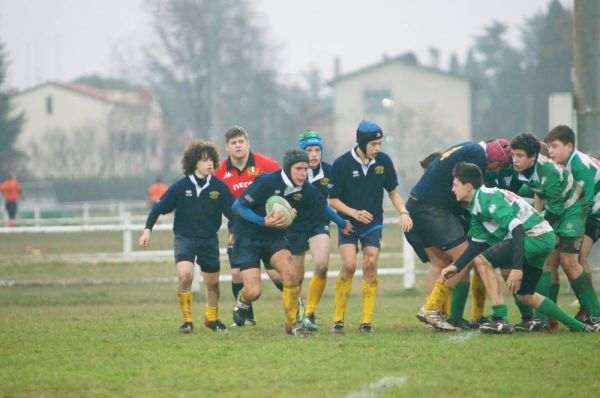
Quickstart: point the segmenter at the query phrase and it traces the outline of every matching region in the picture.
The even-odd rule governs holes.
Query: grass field
[[[255,328],[232,329],[228,335],[216,334],[202,326],[204,300],[201,294],[194,296],[195,333],[182,336],[176,332],[181,320],[175,294],[176,284],[46,287],[0,287],[0,396],[100,396],[293,397],[397,397],[568,396],[595,397],[600,395],[600,336],[570,333],[563,327],[553,333],[504,336],[481,335],[477,332],[429,333],[414,317],[423,300],[422,277],[418,277],[416,289],[402,290],[402,277],[381,277],[374,323],[376,333],[371,336],[360,335],[357,330],[360,316],[360,277],[355,280],[346,318],[347,332],[346,336],[332,336],[328,333],[333,307],[333,283],[330,279],[317,316],[321,330],[309,337],[290,337],[283,333],[280,294],[269,282],[265,283],[264,294],[256,305],[258,324]],[[114,240],[118,251],[119,236],[101,235],[72,238],[54,236],[0,235],[0,280],[111,280],[148,279],[175,276],[172,262],[100,263],[50,260],[44,254],[83,253],[108,247]],[[229,284],[222,284],[221,318],[230,325],[233,300]],[[568,304],[575,298],[564,290],[558,301],[568,312],[576,311]],[[155,248],[168,248],[171,237],[168,233],[156,236]],[[31,244],[44,247],[42,256],[30,256],[24,248]],[[383,266],[398,266],[396,259],[382,261]],[[511,320],[518,320],[515,306],[510,304]],[[399,250],[393,239],[387,246],[387,250]],[[333,260],[332,269],[340,265]],[[466,316],[471,315],[468,302]]]

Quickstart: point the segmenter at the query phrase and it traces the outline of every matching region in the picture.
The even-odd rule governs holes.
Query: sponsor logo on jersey
[[[209,194],[210,199],[217,199],[220,195],[221,194],[217,191],[211,191]]]
[[[253,203],[254,201],[254,199],[248,194],[247,193],[244,197],[249,203]]]
[[[383,174],[384,172],[384,166],[383,166],[379,165],[381,166],[376,166],[375,169],[375,174]]]
[[[244,189],[253,183],[250,181],[245,181],[247,182],[242,182],[234,184],[233,183],[232,189],[235,191],[242,189]]]
[[[185,196],[188,197],[189,197],[193,196],[192,191],[188,189],[185,192]]]
[[[359,171],[357,170],[353,170],[352,175],[352,177],[359,177]]]
[[[224,178],[225,179],[231,178],[232,177],[232,173],[228,171],[228,172],[225,173]]]

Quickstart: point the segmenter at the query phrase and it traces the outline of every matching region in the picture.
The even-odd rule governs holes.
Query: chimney
[[[340,76],[341,72],[341,64],[340,59],[339,57],[335,57],[334,60],[334,79],[336,79]]]
[[[430,47],[429,50],[429,66],[433,68],[438,69],[440,68],[440,53],[439,49],[434,47]]]

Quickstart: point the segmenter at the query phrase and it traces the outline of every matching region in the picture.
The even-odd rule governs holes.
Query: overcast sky
[[[380,61],[384,54],[392,56],[411,50],[416,52],[421,62],[427,63],[428,47],[440,48],[442,66],[446,66],[451,52],[457,52],[462,60],[473,39],[494,19],[508,24],[511,29],[510,40],[518,44],[518,26],[522,25],[527,17],[547,8],[550,0],[306,0],[300,1],[276,0],[253,0],[254,5],[271,43],[277,47],[279,70],[292,80],[312,66],[321,69],[325,78],[331,77],[334,58],[339,56],[343,73]],[[66,81],[84,74],[116,75],[121,70],[118,58],[135,60],[136,49],[150,40],[149,19],[142,0],[0,0],[0,41],[6,45],[10,61],[7,86],[22,89],[46,80]],[[560,0],[564,6],[572,8],[572,0]]]

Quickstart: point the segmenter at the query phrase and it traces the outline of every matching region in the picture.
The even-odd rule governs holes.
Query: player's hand
[[[373,217],[371,213],[365,210],[356,210],[352,216],[353,218],[362,223],[367,224],[371,223],[373,219]]]
[[[235,237],[233,233],[230,233],[229,236],[228,245],[233,245],[235,242]]]
[[[145,229],[141,237],[140,237],[138,242],[140,247],[142,248],[146,248],[148,245],[150,241],[150,236],[151,232],[150,229]]]
[[[341,231],[343,235],[347,235],[353,232],[354,231],[354,227],[353,226],[349,220],[346,220],[346,224],[344,228]]]
[[[508,289],[512,294],[516,294],[516,293],[519,289],[521,285],[523,275],[523,271],[518,269],[512,269],[509,274],[507,279],[506,282]]]
[[[413,222],[412,219],[408,213],[401,213],[400,216],[399,220],[399,224],[403,232],[407,232],[411,230],[413,226]]]
[[[445,282],[450,279],[458,273],[458,270],[456,266],[452,264],[450,264],[441,271],[441,275],[440,275],[442,282]]]
[[[265,221],[265,226],[273,228],[282,229],[284,229],[286,225],[286,219],[285,214],[281,213],[277,214],[273,211],[267,213],[264,219]]]

